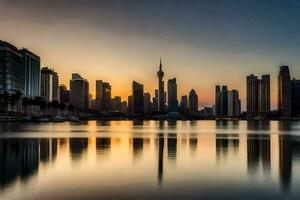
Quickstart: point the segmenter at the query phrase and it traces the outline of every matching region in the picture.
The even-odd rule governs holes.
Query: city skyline
[[[279,2],[271,4],[266,1],[260,1],[256,4],[241,2],[224,4],[220,2],[202,1],[184,4],[179,2],[162,2],[155,1],[148,3],[144,1],[124,4],[116,1],[107,2],[103,1],[98,2],[90,1],[88,3],[63,1],[54,3],[50,6],[45,1],[41,2],[32,0],[28,2],[2,0],[0,10],[3,15],[0,24],[4,28],[0,34],[0,38],[20,47],[27,47],[33,52],[38,53],[41,57],[41,66],[48,66],[54,69],[62,78],[59,82],[69,86],[70,73],[77,72],[89,80],[91,92],[95,98],[95,81],[100,79],[109,82],[112,86],[112,96],[120,96],[125,100],[131,91],[131,81],[136,80],[145,86],[145,91],[149,91],[153,97],[156,87],[156,75],[152,72],[157,69],[158,60],[161,55],[164,63],[165,81],[176,76],[178,87],[178,96],[187,95],[191,88],[195,89],[199,97],[201,107],[212,105],[214,101],[214,88],[216,84],[222,83],[239,90],[243,111],[246,104],[246,83],[243,77],[253,73],[259,76],[266,74],[271,74],[271,109],[277,108],[277,80],[278,66],[289,64],[292,76],[296,78],[300,76],[298,56],[300,39],[297,34],[297,11],[300,6],[299,2],[291,1],[285,4]],[[22,30],[21,38],[15,26]],[[264,8],[268,9],[268,13],[263,12]],[[56,15],[50,15],[55,11]],[[180,16],[175,15],[179,12]]]

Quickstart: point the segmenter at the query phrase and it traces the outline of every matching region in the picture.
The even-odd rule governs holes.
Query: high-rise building
[[[133,96],[131,95],[129,96],[128,97],[128,112],[129,114],[133,114]]]
[[[216,85],[215,90],[215,115],[217,116],[221,116],[222,114],[222,104],[221,97],[222,99],[221,87],[218,85]]]
[[[261,79],[258,79],[256,75],[255,77],[252,73],[251,75],[247,76],[247,113],[249,116],[253,116],[264,115],[270,112],[270,75],[263,75]]]
[[[227,116],[228,114],[228,93],[227,86],[223,85],[222,87],[221,96],[221,115],[223,116]]]
[[[151,114],[152,112],[152,106],[151,97],[150,93],[144,93],[144,98],[143,96],[144,102],[143,101],[144,110],[144,114]]]
[[[61,103],[68,104],[70,101],[70,92],[65,85],[61,84],[59,87],[59,92],[60,96],[59,94],[59,99]]]
[[[112,100],[112,108],[113,110],[117,110],[120,111],[121,109],[121,97],[119,96],[115,96]]]
[[[106,111],[111,109],[111,86],[108,82],[104,82],[101,80],[97,80],[96,83],[96,108],[99,112]]]
[[[278,110],[279,112],[282,117],[290,117],[291,115],[291,81],[290,74],[288,66],[280,66],[280,69],[278,77]]]
[[[86,111],[87,109],[88,111],[89,101],[89,84],[87,80],[83,78],[78,74],[77,73],[73,73],[72,75],[72,79],[70,81],[70,103],[78,109]]]
[[[126,114],[128,114],[128,106],[126,101],[123,101],[121,104],[121,113]]]
[[[188,110],[188,100],[187,95],[183,95],[181,98],[180,105],[180,112],[184,114],[186,114]]]
[[[239,94],[237,90],[231,90],[233,91],[228,91],[228,111],[227,116],[239,116],[241,112]]]
[[[153,110],[154,111],[158,111],[159,110],[158,105],[158,90],[155,90],[155,96],[154,96],[152,101],[153,103],[152,111]]]
[[[15,93],[15,91],[19,91],[23,93],[24,95],[25,87],[24,89],[25,81],[25,73],[24,68],[22,64],[23,62],[23,58],[22,54],[18,49],[18,48],[11,44],[0,40],[0,93],[3,93],[5,91],[9,93]]]
[[[133,81],[132,84],[132,90],[133,108],[133,114],[144,114],[144,107],[143,103],[144,101],[143,97],[144,93],[144,89],[143,84],[141,84],[135,81]]]
[[[164,72],[162,70],[162,62],[160,58],[160,60],[159,71],[157,72],[158,82],[158,111],[163,112],[165,112],[165,101],[164,92],[165,94],[164,89],[164,81],[163,83]]]
[[[195,91],[196,90],[192,89],[189,94],[189,113],[192,115],[194,115],[198,113],[198,96]]]
[[[47,67],[43,67],[41,70],[41,96],[45,98],[46,102],[47,101],[59,100],[59,81],[57,73],[54,70]]]
[[[27,96],[35,97],[36,96],[40,96],[41,86],[41,76],[40,61],[40,57],[30,51],[26,49],[22,49],[19,51],[23,54],[23,59],[22,63],[24,70],[24,82],[25,80],[24,87],[24,94]]]
[[[300,117],[300,80],[293,79],[291,82],[291,108],[292,116],[295,117]]]
[[[174,79],[169,79],[168,82],[168,111],[171,112],[176,112],[178,111],[178,107],[177,92],[177,87],[176,78],[172,78]]]

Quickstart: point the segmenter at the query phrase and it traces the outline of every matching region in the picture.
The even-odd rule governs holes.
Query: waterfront
[[[300,185],[300,122],[295,121],[149,121],[89,121],[76,123],[69,122],[59,123],[0,123],[0,199],[155,199],[214,199],[235,198],[249,199],[258,198],[262,199],[287,198],[296,199],[300,198],[300,193],[298,189]]]

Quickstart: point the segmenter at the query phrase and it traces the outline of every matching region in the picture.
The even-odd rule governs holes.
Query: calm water
[[[241,121],[227,122],[205,121],[171,121],[167,122],[151,121],[122,121],[102,122],[91,121],[80,123],[42,123],[38,124],[22,123],[0,123],[0,199],[155,199],[222,199],[226,198],[235,199],[239,198],[248,199],[258,198],[263,199],[285,198],[300,199],[300,122],[281,122],[275,121],[267,122]]]

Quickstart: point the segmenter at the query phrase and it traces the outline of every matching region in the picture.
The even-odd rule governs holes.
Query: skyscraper
[[[172,112],[176,112],[178,111],[178,107],[177,92],[177,87],[176,78],[172,78],[174,79],[169,79],[168,82],[168,111]]]
[[[217,116],[221,116],[222,114],[222,102],[221,97],[222,99],[221,87],[218,85],[216,85],[215,88],[215,115]]]
[[[292,116],[295,117],[300,117],[300,80],[293,79],[291,82],[291,108]]]
[[[18,48],[11,44],[0,40],[0,93],[3,93],[5,91],[9,93],[14,93],[18,90],[24,94],[25,89],[24,87],[25,83],[24,68],[22,64],[23,62],[23,57]]]
[[[59,91],[60,95],[59,95],[60,97],[59,98],[60,102],[66,104],[70,102],[70,91],[68,90],[67,89],[65,85],[61,84],[59,87]]]
[[[183,95],[181,98],[180,105],[180,112],[184,114],[186,114],[188,109],[188,100],[187,95]]]
[[[143,101],[144,110],[144,114],[151,114],[152,112],[152,106],[151,97],[150,93],[144,93],[144,98],[143,96],[144,103]]]
[[[128,106],[126,101],[122,101],[121,104],[121,113],[126,114],[128,114]]]
[[[223,85],[222,87],[221,96],[221,115],[223,116],[227,116],[228,114],[228,93],[227,86]]]
[[[97,80],[96,83],[96,108],[99,112],[106,111],[111,109],[111,86],[108,82],[104,82],[101,80]]]
[[[128,112],[129,114],[133,114],[133,96],[131,95],[129,96],[128,97]]]
[[[265,115],[270,112],[270,75],[263,75],[261,79],[258,79],[256,75],[255,77],[252,73],[251,75],[247,76],[247,113],[250,117],[251,116]]]
[[[83,79],[79,74],[75,73],[72,74],[72,78],[70,81],[70,103],[78,109],[86,111],[88,109],[89,103],[89,84],[86,79]]]
[[[227,116],[239,116],[241,111],[240,104],[239,94],[237,90],[231,90],[233,91],[228,91],[228,111]]]
[[[164,81],[163,83],[164,72],[162,70],[162,62],[160,58],[160,60],[159,71],[157,72],[158,82],[158,111],[163,112],[165,112],[165,106],[164,89]]]
[[[47,67],[43,67],[41,70],[41,96],[43,97],[48,101],[59,100],[59,96],[58,92],[59,86],[59,81],[57,73],[54,70]]]
[[[144,104],[143,106],[144,98],[143,100],[144,89],[143,84],[141,84],[135,81],[133,81],[132,84],[132,91],[133,109],[133,114],[144,114]]]
[[[291,83],[290,74],[288,66],[280,66],[280,69],[278,77],[278,110],[281,116],[284,117],[290,117],[291,115]]]
[[[196,90],[192,89],[189,94],[189,113],[192,115],[194,115],[198,113],[198,96],[195,91]]]
[[[159,110],[158,107],[158,90],[155,90],[155,96],[153,97],[152,104],[153,102],[152,110],[154,111],[158,111]]]
[[[30,51],[26,49],[22,49],[19,51],[23,54],[23,59],[22,63],[24,71],[24,82],[25,80],[24,89],[24,94],[27,96],[35,97],[36,96],[40,96],[41,86],[41,80],[40,57]]]
[[[121,109],[121,97],[119,96],[115,96],[112,100],[112,109],[115,110],[120,111]]]

